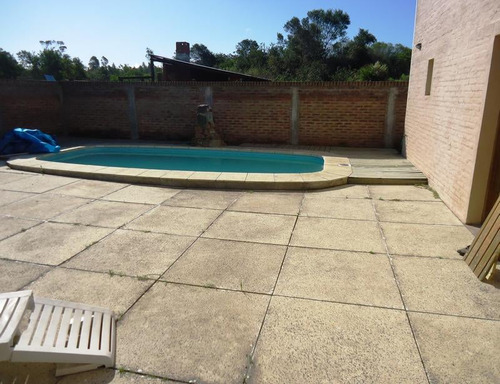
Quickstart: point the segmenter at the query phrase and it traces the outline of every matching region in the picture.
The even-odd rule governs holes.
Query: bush
[[[376,63],[367,65],[361,68],[358,73],[358,80],[365,81],[383,81],[389,79],[389,73],[387,65],[381,63],[377,61]]]

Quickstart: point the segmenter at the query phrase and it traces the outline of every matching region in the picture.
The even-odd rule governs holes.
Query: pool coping
[[[311,155],[322,157],[324,161],[324,167],[322,171],[309,173],[245,173],[157,170],[138,168],[111,167],[54,162],[43,160],[43,157],[51,154],[35,155],[24,155],[9,159],[6,163],[13,169],[48,174],[106,181],[176,187],[210,188],[225,189],[297,190],[312,189],[321,189],[346,184],[352,169],[348,158],[333,156],[327,153],[305,150],[283,150],[252,148],[224,147],[198,147],[163,145],[139,145],[106,145],[80,146],[68,148],[60,152],[67,152],[84,148],[107,147],[177,148],[188,149],[221,150],[288,154]]]

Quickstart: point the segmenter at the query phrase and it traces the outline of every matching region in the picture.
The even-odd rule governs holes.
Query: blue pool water
[[[117,167],[138,168],[169,170],[218,172],[269,173],[305,173],[321,171],[324,163],[322,157],[314,156],[241,151],[174,148],[150,147],[89,147],[80,149],[43,156],[42,160],[68,163]]]

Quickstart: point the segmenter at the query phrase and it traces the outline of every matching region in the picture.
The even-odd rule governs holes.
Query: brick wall
[[[135,128],[140,139],[189,140],[193,135],[196,122],[196,106],[212,100],[216,126],[220,129],[226,142],[230,144],[253,143],[290,143],[292,132],[292,89],[298,89],[298,132],[299,144],[371,147],[384,147],[384,139],[388,130],[392,131],[390,146],[398,148],[403,135],[404,113],[406,106],[407,82],[263,83],[236,82],[224,83],[177,82],[145,84],[63,82],[58,84],[15,82],[0,82],[0,95],[7,94],[0,104],[0,114],[7,116],[2,126],[3,132],[15,126],[27,126],[32,124],[27,117],[22,121],[19,116],[32,116],[33,121],[52,117],[40,127],[49,133],[63,130],[70,135],[95,137],[130,138]],[[387,108],[391,89],[397,93],[393,110]],[[36,103],[26,101],[35,99],[42,105],[52,103],[50,108],[45,106],[42,114]],[[392,127],[387,124],[387,113],[394,114]]]
[[[63,127],[61,121],[62,107],[62,94],[61,89],[57,83],[25,82],[21,83],[14,81],[9,81],[5,80],[0,83],[0,136],[11,129],[19,127],[35,129],[39,129],[56,134],[63,134]]]
[[[360,83],[356,88],[354,84],[347,86],[301,87],[299,93],[300,102],[299,121],[299,140],[300,144],[321,145],[347,146],[366,147],[384,147],[384,139],[386,127],[386,118],[389,87],[383,87],[376,85],[372,87],[370,83]],[[403,134],[403,129],[407,89],[405,83],[397,84],[398,96],[396,101],[395,122],[392,146],[399,147]]]
[[[130,138],[130,124],[129,122],[127,94],[123,87],[105,84],[106,83],[79,83],[65,82],[61,84],[63,92],[63,123],[69,135],[79,136],[115,138]]]
[[[500,2],[496,0],[418,0],[414,44],[422,44],[421,50],[413,49],[405,127],[407,156],[409,160],[425,173],[431,186],[437,190],[443,200],[462,221],[466,221],[477,152],[477,148],[490,67],[494,36],[500,32]],[[425,94],[428,60],[434,59],[433,77],[430,96]]]

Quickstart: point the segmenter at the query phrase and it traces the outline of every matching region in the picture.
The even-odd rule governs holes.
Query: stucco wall
[[[438,192],[443,200],[462,221],[466,222],[483,112],[495,35],[500,34],[500,0],[418,0],[405,127],[407,157],[416,166],[425,173],[429,180],[429,184]],[[434,59],[433,77],[430,95],[425,95],[425,91],[428,63],[429,59]],[[420,50],[414,47],[420,43]]]

